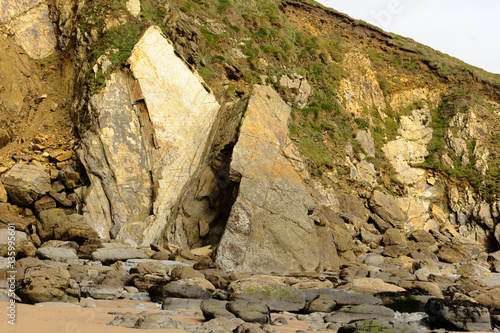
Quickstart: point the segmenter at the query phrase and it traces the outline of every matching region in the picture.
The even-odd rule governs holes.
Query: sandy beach
[[[49,306],[36,306],[18,303],[16,305],[16,325],[14,326],[8,323],[7,310],[8,303],[4,299],[0,299],[0,311],[2,320],[0,322],[0,331],[6,333],[23,332],[56,333],[99,333],[104,332],[108,333],[135,332],[139,330],[120,327],[110,326],[105,325],[114,319],[115,315],[107,313],[115,311],[138,313],[145,311],[154,313],[163,312],[159,310],[127,309],[128,307],[140,304],[149,305],[154,305],[154,303],[143,302],[139,301],[120,300],[106,301],[82,299],[79,307]],[[274,329],[282,333],[291,333],[301,329],[306,330],[310,324],[299,321],[289,320],[287,326],[273,326]],[[200,324],[204,322],[203,316],[171,316],[171,318],[188,323],[196,324]],[[152,329],[147,332],[178,333],[188,331],[175,329]],[[95,308],[87,308],[83,307],[88,303],[93,303],[98,306]],[[292,315],[284,315],[288,320]]]

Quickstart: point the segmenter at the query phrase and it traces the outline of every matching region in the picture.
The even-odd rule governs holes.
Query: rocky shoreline
[[[299,320],[309,324],[307,331],[366,332],[376,326],[392,332],[426,332],[430,330],[493,331],[499,328],[500,274],[494,273],[473,277],[439,274],[439,269],[445,272],[453,266],[442,262],[432,255],[415,262],[409,270],[399,260],[378,253],[383,247],[359,256],[355,264],[343,267],[339,273],[299,273],[283,275],[266,275],[247,273],[227,273],[210,259],[211,250],[207,247],[191,251],[173,246],[165,248],[134,248],[124,242],[89,239],[80,244],[74,241],[48,240],[35,252],[38,258],[28,257],[16,260],[16,292],[19,302],[38,305],[67,303],[80,304],[80,299],[85,298],[87,307],[93,307],[92,300],[139,300],[143,302],[155,302],[154,306],[145,306],[141,313],[118,312],[109,325],[141,329],[181,329],[193,332],[278,332],[280,326],[291,320]],[[201,324],[188,324],[169,318],[166,313],[184,310],[195,311],[194,315],[202,314],[206,322]],[[2,274],[6,275],[5,258],[2,258]],[[148,309],[161,309],[166,311],[149,313]],[[424,274],[433,267],[435,271]]]
[[[263,273],[224,270],[218,262],[210,245],[190,250],[172,244],[141,246],[131,240],[103,239],[77,210],[82,190],[83,178],[71,157],[62,165],[58,165],[57,155],[74,156],[60,151],[45,162],[53,164],[49,174],[42,166],[20,162],[11,167],[0,179],[9,202],[0,202],[0,255],[0,277],[3,299],[9,299],[7,279],[14,258],[16,301],[28,304],[80,304],[80,300],[136,300],[147,302],[142,313],[119,312],[108,325],[139,329],[181,329],[193,332],[274,332],[289,321],[297,320],[309,324],[307,331],[366,332],[376,327],[393,332],[425,332],[432,330],[492,331],[500,328],[500,252],[487,253],[480,243],[459,235],[453,227],[405,232],[397,227],[399,216],[391,197],[378,191],[372,193],[367,205],[374,213],[367,223],[355,223],[366,208],[354,205],[339,216],[347,223],[337,230],[335,243],[340,256],[339,269],[315,272]],[[165,313],[189,310],[206,319],[203,324],[184,323],[171,318]],[[7,242],[11,235],[15,236],[14,253]],[[148,309],[161,309],[168,312],[148,312]],[[287,266],[287,256],[279,258]]]

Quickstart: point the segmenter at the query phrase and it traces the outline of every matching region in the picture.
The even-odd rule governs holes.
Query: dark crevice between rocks
[[[216,218],[210,224],[210,230],[207,237],[204,242],[206,246],[209,244],[217,248],[224,232],[232,207],[238,196],[240,183],[240,177],[231,174],[230,166],[232,159],[233,151],[239,137],[240,128],[242,123],[244,114],[248,105],[248,99],[246,98],[233,103],[224,112],[219,125],[219,132],[214,141],[211,158],[209,162],[209,165],[215,175],[217,182],[217,191],[212,194],[209,199],[214,203],[217,208],[218,213]]]
[[[183,244],[191,249],[211,245],[213,249],[217,248],[224,232],[231,209],[237,197],[239,188],[239,180],[231,175],[230,166],[234,147],[238,139],[239,129],[248,100],[243,99],[233,102],[225,103],[221,108],[210,137],[207,153],[201,166],[180,196],[181,200],[176,204],[162,237],[160,243],[177,242],[181,239]]]

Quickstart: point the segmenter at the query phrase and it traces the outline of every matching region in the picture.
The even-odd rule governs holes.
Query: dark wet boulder
[[[468,301],[449,300],[433,298],[426,303],[425,310],[429,316],[428,319],[430,324],[436,328],[444,328],[448,330],[483,331],[491,331],[492,329],[490,314],[486,306]]]

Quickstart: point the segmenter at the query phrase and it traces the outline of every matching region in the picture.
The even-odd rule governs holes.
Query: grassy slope
[[[94,20],[102,19],[104,11],[112,15],[128,17],[125,24],[104,32],[100,43],[95,45],[92,54],[92,61],[111,49],[118,49],[112,55],[114,66],[120,66],[127,57],[143,29],[150,24],[160,25],[163,31],[174,40],[185,38],[175,25],[176,19],[183,12],[200,33],[193,40],[200,46],[195,57],[191,57],[191,65],[197,69],[221,100],[228,100],[249,93],[252,85],[262,83],[262,75],[266,75],[268,84],[274,85],[284,99],[294,105],[293,98],[295,91],[278,86],[272,78],[297,73],[307,78],[313,88],[313,93],[306,108],[300,110],[293,107],[290,132],[304,156],[308,159],[311,171],[328,183],[328,178],[322,175],[334,173],[342,180],[349,170],[344,166],[344,146],[351,141],[356,152],[361,149],[352,139],[355,129],[369,127],[374,135],[378,151],[373,163],[382,174],[382,185],[396,192],[401,189],[388,162],[380,151],[382,144],[397,134],[399,116],[409,110],[386,110],[390,117],[382,121],[372,105],[367,105],[365,114],[357,118],[346,112],[345,102],[339,92],[339,81],[350,76],[343,66],[345,52],[356,49],[369,58],[387,103],[394,94],[411,87],[432,87],[438,85],[447,87],[446,96],[438,108],[432,110],[434,137],[429,146],[431,153],[424,166],[442,170],[461,179],[467,179],[486,196],[492,193],[500,193],[500,174],[497,162],[486,177],[481,176],[471,167],[444,168],[437,157],[447,150],[442,135],[448,130],[450,115],[478,104],[482,108],[491,108],[487,100],[500,101],[500,76],[491,74],[403,37],[386,33],[375,27],[319,5],[313,1],[241,0],[203,0],[183,1],[141,0],[142,13],[138,19],[127,15],[122,1],[95,0],[85,9],[83,26],[92,24]],[[95,76],[88,74],[93,91],[98,91],[107,73],[101,73]],[[500,134],[494,133],[487,143],[493,147],[493,160],[500,155],[494,147],[500,146]],[[227,64],[238,70],[226,83]],[[344,181],[341,186],[364,186]],[[236,57],[234,50],[240,50],[246,57]],[[429,101],[415,101],[416,105]],[[475,142],[469,143],[472,149]]]

